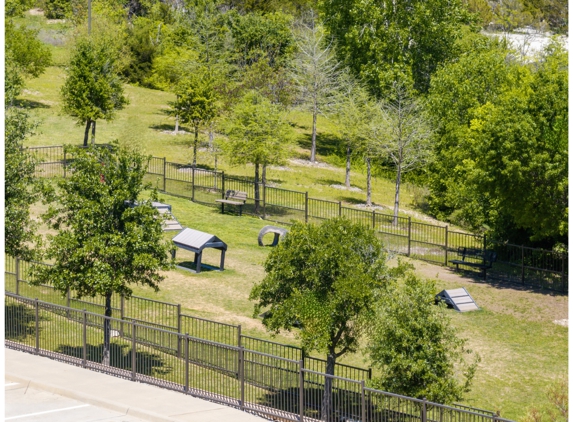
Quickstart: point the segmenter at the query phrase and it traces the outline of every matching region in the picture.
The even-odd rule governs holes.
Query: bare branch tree
[[[312,130],[311,162],[316,162],[316,144],[317,118],[334,98],[338,87],[338,77],[340,73],[340,64],[335,57],[332,42],[328,40],[324,28],[316,22],[316,15],[311,10],[310,14],[296,24],[295,33],[299,52],[293,64],[292,76],[298,89],[298,101],[302,107],[312,112],[313,119]]]
[[[381,101],[377,103],[376,113],[371,126],[373,140],[379,153],[388,156],[396,168],[396,179],[394,211],[394,221],[396,225],[399,208],[399,197],[402,174],[420,167],[427,163],[431,155],[431,138],[432,130],[421,103],[416,98],[412,97],[402,85],[395,82],[393,86],[394,94],[394,100],[387,102]]]

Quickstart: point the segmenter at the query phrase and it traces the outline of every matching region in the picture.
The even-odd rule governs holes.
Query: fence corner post
[[[304,361],[300,359],[299,364],[299,420],[302,422],[304,418],[304,374],[303,376]]]
[[[421,422],[427,422],[427,400],[424,396],[421,411]]]

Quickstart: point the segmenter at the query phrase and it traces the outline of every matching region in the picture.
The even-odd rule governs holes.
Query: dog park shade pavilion
[[[195,253],[194,263],[198,274],[201,270],[202,251],[207,248],[213,248],[221,251],[220,267],[220,271],[224,271],[224,263],[225,253],[227,249],[227,244],[214,235],[188,228],[185,228],[172,239],[174,245],[182,249],[188,250]],[[175,258],[176,250],[175,248],[172,253],[173,258]]]

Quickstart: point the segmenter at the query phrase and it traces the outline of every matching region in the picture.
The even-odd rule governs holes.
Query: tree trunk
[[[371,195],[372,191],[371,180],[371,161],[370,157],[366,157],[367,171],[367,191],[366,206],[369,206],[368,207],[372,206]]]
[[[321,420],[324,421],[330,422],[332,417],[332,389],[333,379],[329,377],[325,377],[325,385],[321,409]],[[326,369],[326,375],[334,375],[334,372],[336,360],[336,356],[334,348],[330,348],[327,356]]]
[[[92,133],[91,144],[94,145],[95,145],[95,141],[96,127],[96,121],[93,121],[92,124]]]
[[[92,122],[91,119],[87,119],[86,124],[86,126],[84,136],[84,142],[83,146],[86,147],[88,146],[89,130],[90,130],[91,122]]]
[[[112,316],[112,312],[111,301],[112,293],[108,292],[105,296],[105,316],[109,318],[104,318],[104,337],[102,359],[102,364],[110,367],[110,349],[111,327],[111,323],[110,319],[108,319]]]
[[[178,135],[179,127],[179,115],[176,115],[176,119],[174,133],[176,135]]]
[[[213,123],[211,122],[209,126],[209,144],[208,146],[210,151],[214,150],[213,149],[214,132],[213,129]]]
[[[397,225],[398,221],[399,202],[399,198],[401,179],[401,162],[397,167],[396,185],[395,190],[395,194],[394,215],[394,225]]]
[[[259,189],[259,163],[255,163],[255,175],[254,186],[255,206],[255,213],[258,213],[259,207],[260,194]]]
[[[316,159],[316,136],[317,116],[317,111],[313,109],[313,115],[312,136],[311,155],[310,160],[313,164],[314,163]]]
[[[351,148],[349,143],[348,142],[346,149],[346,168],[345,181],[345,185],[349,190],[351,186],[350,181],[350,172],[351,164],[350,160],[351,156]]]
[[[193,167],[196,167],[197,155],[198,136],[199,128],[198,126],[195,126],[195,135],[193,147]]]

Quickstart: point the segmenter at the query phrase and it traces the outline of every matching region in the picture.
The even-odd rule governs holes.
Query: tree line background
[[[526,26],[567,34],[567,3],[562,1],[476,0],[444,0],[365,3],[353,0],[231,1],[210,0],[140,1],[93,0],[91,34],[87,30],[87,1],[46,0],[36,3],[18,0],[6,4],[6,117],[16,116],[16,128],[24,115],[15,102],[28,77],[37,77],[50,63],[50,54],[35,32],[15,24],[9,19],[34,6],[41,7],[48,18],[69,20],[74,24],[70,44],[72,53],[62,94],[63,111],[85,127],[84,145],[95,140],[97,120],[112,120],[120,109],[129,106],[123,91],[124,82],[174,93],[176,100],[168,104],[177,132],[181,123],[193,128],[193,166],[196,162],[200,131],[207,134],[208,147],[215,158],[224,153],[236,164],[253,163],[256,178],[265,179],[266,166],[283,164],[293,145],[292,128],[285,111],[299,108],[313,115],[310,161],[316,161],[318,115],[325,116],[339,126],[339,154],[346,163],[346,187],[351,187],[350,166],[363,165],[368,175],[366,205],[371,205],[371,174],[376,171],[396,180],[394,212],[399,213],[401,181],[410,180],[429,189],[422,210],[436,218],[503,240],[550,248],[567,247],[567,203],[568,63],[566,51],[556,39],[540,54],[526,57],[503,40],[483,34],[483,28],[510,31]]]

